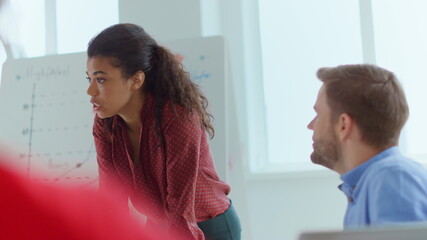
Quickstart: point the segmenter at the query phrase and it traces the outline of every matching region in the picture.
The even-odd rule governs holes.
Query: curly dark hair
[[[121,68],[123,77],[127,78],[142,70],[145,74],[145,82],[143,86],[142,91],[152,94],[155,99],[156,132],[161,123],[163,108],[166,101],[170,101],[174,104],[182,106],[187,113],[194,111],[200,116],[200,121],[201,125],[209,134],[212,139],[214,135],[214,129],[212,123],[213,116],[207,110],[208,102],[197,84],[192,81],[188,73],[183,66],[168,49],[162,46],[158,45],[154,39],[146,33],[144,29],[138,25],[126,23],[127,24],[117,24],[107,28],[89,41],[87,52],[88,58],[98,56],[112,58],[111,65]],[[111,123],[111,118],[106,120]]]

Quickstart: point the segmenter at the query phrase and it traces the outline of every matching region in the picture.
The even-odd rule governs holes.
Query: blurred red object
[[[103,195],[96,191],[72,189],[64,186],[44,184],[33,182],[1,165],[0,166],[0,239],[21,239],[42,240],[50,239],[73,240],[89,239],[94,240],[115,240],[119,239],[134,240],[140,240],[167,239],[161,233],[145,228],[142,224],[131,217],[126,209],[120,208],[113,197]],[[0,156],[0,163],[6,161],[5,157]]]

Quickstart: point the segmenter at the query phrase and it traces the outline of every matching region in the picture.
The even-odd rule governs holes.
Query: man
[[[314,108],[317,114],[313,120],[309,123],[308,128],[313,131],[313,152],[310,157],[313,163],[322,165],[340,174],[343,182],[338,188],[348,197],[348,205],[344,221],[344,228],[351,228],[408,222],[427,221],[427,170],[417,163],[405,157],[401,154],[397,145],[401,130],[410,114],[403,90],[393,73],[377,66],[361,64],[363,65],[345,65],[332,68],[322,68],[318,70],[317,75],[322,82]]]

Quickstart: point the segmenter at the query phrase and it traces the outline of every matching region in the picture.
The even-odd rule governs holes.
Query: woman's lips
[[[101,106],[101,105],[91,100],[92,101],[90,101],[93,106],[93,111],[98,111]]]

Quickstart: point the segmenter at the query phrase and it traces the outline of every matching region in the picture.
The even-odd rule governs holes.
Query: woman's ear
[[[139,71],[137,72],[132,76],[132,80],[133,82],[132,87],[136,90],[142,87],[144,83],[145,79],[145,73],[143,71]]]

